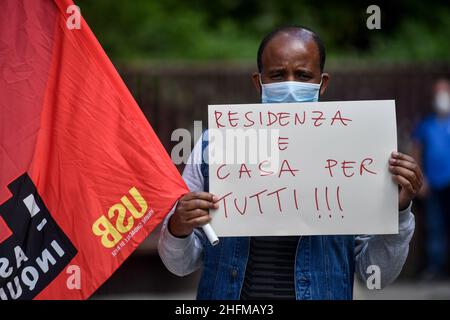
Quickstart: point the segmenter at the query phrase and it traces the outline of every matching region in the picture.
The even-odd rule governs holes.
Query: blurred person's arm
[[[355,249],[356,263],[356,272],[365,283],[368,277],[374,274],[370,266],[377,266],[380,270],[380,275],[381,289],[392,283],[397,278],[401,271],[408,255],[409,249],[409,244],[414,232],[415,226],[415,221],[414,216],[411,211],[412,201],[408,207],[399,213],[399,233],[391,235],[366,235],[356,237],[356,245]]]
[[[179,276],[185,276],[195,271],[201,266],[202,262],[203,247],[201,239],[203,235],[200,230],[194,229],[192,233],[184,237],[176,237],[170,231],[168,226],[178,204],[177,202],[171,212],[168,214],[163,223],[158,244],[158,251],[162,261],[168,270]],[[191,192],[203,192],[204,186],[204,179],[200,169],[202,148],[202,138],[196,144],[191,154],[183,172],[183,179]]]

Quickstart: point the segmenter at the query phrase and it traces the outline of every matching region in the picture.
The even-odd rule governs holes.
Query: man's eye
[[[297,75],[298,79],[302,80],[303,81],[307,81],[312,79],[313,78],[309,75],[304,73],[301,73]]]
[[[278,73],[274,74],[272,74],[271,77],[272,80],[278,80],[282,79],[282,74]]]

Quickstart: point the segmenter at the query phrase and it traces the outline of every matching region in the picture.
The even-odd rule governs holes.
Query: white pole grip
[[[213,246],[217,245],[219,242],[219,240],[215,232],[211,226],[210,223],[208,223],[204,225],[203,224],[202,228],[211,244]]]

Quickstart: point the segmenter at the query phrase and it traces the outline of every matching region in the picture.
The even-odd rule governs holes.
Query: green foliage
[[[196,0],[192,1],[170,0],[80,0],[75,1],[80,7],[83,15],[110,57],[116,60],[140,60],[144,59],[169,60],[254,60],[259,43],[262,37],[273,28],[281,25],[298,24],[308,26],[317,32],[323,39],[330,58],[343,58],[354,57],[381,60],[449,60],[450,42],[450,10],[447,1],[432,0],[424,1],[378,1],[382,16],[381,30],[367,30],[366,25],[367,14],[365,9],[372,3],[367,1],[291,0],[262,1],[258,0]]]

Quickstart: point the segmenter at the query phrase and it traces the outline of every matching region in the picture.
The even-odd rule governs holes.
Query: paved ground
[[[199,272],[186,277],[179,277],[172,274],[165,268],[157,254],[150,255],[135,252],[116,272],[92,297],[94,299],[150,299],[155,300],[176,299],[195,299],[196,288],[199,277]]]
[[[195,299],[196,286],[199,277],[199,273],[194,274],[187,277],[180,278],[172,274],[166,270],[156,252],[152,255],[138,251],[131,258],[127,260],[117,272],[94,294],[93,299],[151,299],[155,300],[176,299]],[[384,290],[369,290],[364,287],[358,282],[355,283],[355,287],[354,298],[358,300],[365,299],[373,300],[380,299],[397,299],[401,300],[408,299],[450,299],[450,281],[440,282],[398,281]]]
[[[446,300],[450,299],[450,281],[434,282],[404,281],[398,281],[383,290],[368,290],[359,283],[355,285],[354,298],[357,300],[377,300],[381,299],[390,300],[441,300],[445,299]]]

